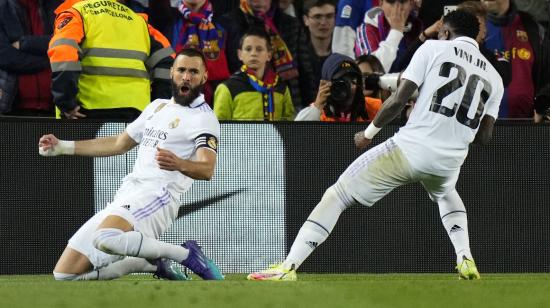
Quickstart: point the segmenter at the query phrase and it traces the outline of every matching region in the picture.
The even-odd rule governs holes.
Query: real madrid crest
[[[215,137],[210,137],[207,142],[208,146],[211,148],[215,150],[217,149],[217,141]]]
[[[174,128],[178,127],[179,123],[180,123],[180,119],[178,118],[175,119],[171,122],[170,122],[168,126],[170,129],[174,129]]]

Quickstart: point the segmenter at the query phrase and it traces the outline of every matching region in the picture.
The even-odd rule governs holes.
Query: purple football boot
[[[211,260],[206,257],[199,246],[196,241],[191,240],[183,243],[181,246],[189,250],[189,254],[187,259],[181,263],[203,279],[206,280],[224,280],[224,276],[222,275],[220,270],[216,264]]]

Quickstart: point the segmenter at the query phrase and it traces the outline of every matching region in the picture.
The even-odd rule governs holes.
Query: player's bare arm
[[[44,156],[71,155],[98,157],[110,156],[123,154],[125,153],[137,145],[137,143],[125,132],[118,135],[109,137],[78,141],[70,141],[60,140],[52,134],[48,134],[41,137],[39,141],[39,153]]]
[[[197,180],[210,180],[213,176],[217,158],[216,152],[208,148],[199,148],[196,153],[196,158],[193,160],[182,159],[170,151],[159,147],[157,150],[156,159],[161,169],[172,171],[179,171],[185,175]]]
[[[364,149],[369,145],[373,137],[379,130],[381,128],[390,123],[395,117],[399,115],[411,97],[418,87],[414,82],[406,79],[401,79],[399,86],[396,92],[391,95],[383,104],[381,109],[377,114],[373,121],[367,130],[356,133],[354,139],[357,148]]]
[[[415,83],[409,80],[405,79],[401,79],[400,84],[396,92],[387,99],[383,104],[381,110],[377,114],[373,121],[374,125],[381,128],[388,124],[399,115],[411,97],[418,87]]]
[[[474,144],[484,145],[488,143],[491,139],[495,120],[492,116],[486,115],[482,118],[480,125],[480,127],[473,141]]]

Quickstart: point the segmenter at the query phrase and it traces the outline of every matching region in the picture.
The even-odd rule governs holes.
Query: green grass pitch
[[[299,274],[297,282],[250,282],[245,280],[245,275],[227,275],[226,281],[203,281],[195,277],[193,281],[183,282],[160,281],[145,275],[130,276],[112,281],[56,282],[50,275],[0,276],[0,308],[42,308],[51,307],[62,308],[85,307],[104,308],[115,307],[120,308],[201,307],[332,307],[367,307],[371,308],[384,307],[449,307],[453,308],[470,307],[497,308],[510,307],[550,307],[550,274],[482,274],[482,281],[459,281],[455,275],[447,274]]]

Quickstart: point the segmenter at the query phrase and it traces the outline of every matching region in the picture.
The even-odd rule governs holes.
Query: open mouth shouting
[[[184,84],[180,86],[179,90],[179,94],[182,95],[186,96],[190,94],[191,92],[191,86],[189,84],[185,83]]]

